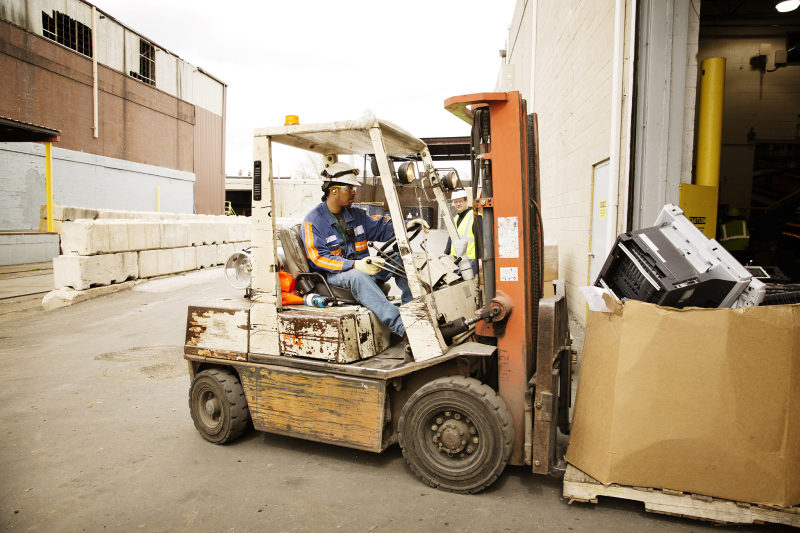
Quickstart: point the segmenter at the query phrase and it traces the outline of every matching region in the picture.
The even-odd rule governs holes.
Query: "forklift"
[[[255,430],[375,452],[398,443],[413,472],[432,488],[459,493],[476,493],[495,481],[507,464],[531,466],[534,473],[560,475],[566,467],[558,445],[558,434],[568,435],[571,398],[571,341],[563,283],[552,297],[542,299],[543,242],[539,183],[537,121],[518,92],[466,94],[445,100],[444,108],[471,125],[471,184],[474,198],[476,246],[483,266],[479,276],[462,275],[451,257],[427,252],[424,234],[407,234],[396,190],[412,186],[418,198],[435,198],[454,245],[459,239],[445,193],[463,187],[455,172],[437,168],[426,144],[396,125],[369,115],[357,120],[315,124],[297,124],[255,130],[252,219],[252,298],[244,304],[231,300],[189,307],[184,352],[191,378],[189,406],[196,429],[209,443],[224,444],[240,436],[252,420]],[[398,308],[408,336],[408,348],[345,290],[329,286],[322,275],[310,271],[301,240],[301,225],[276,231],[271,148],[274,142],[322,154],[325,167],[336,163],[341,155],[370,155],[378,172],[396,237],[380,248],[397,250],[414,299]],[[282,268],[291,273],[301,294],[312,292],[330,297],[337,305],[322,308],[282,304],[280,273]],[[413,239],[422,239],[422,251],[412,251]]]

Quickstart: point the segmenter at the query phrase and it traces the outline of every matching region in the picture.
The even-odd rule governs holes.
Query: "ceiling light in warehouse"
[[[780,12],[789,12],[794,10],[800,7],[800,0],[784,0],[784,1],[777,3],[775,7]]]

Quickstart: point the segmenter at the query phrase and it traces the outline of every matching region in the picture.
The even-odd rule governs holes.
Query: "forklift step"
[[[743,524],[774,523],[796,527],[800,527],[800,507],[781,508],[738,502],[666,489],[662,490],[643,487],[624,486],[616,484],[605,486],[587,474],[572,465],[568,465],[565,473],[563,495],[571,504],[576,501],[598,503],[598,495],[643,502],[648,512],[678,516],[712,522],[716,524]]]

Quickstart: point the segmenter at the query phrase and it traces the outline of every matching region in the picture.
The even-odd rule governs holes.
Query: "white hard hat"
[[[331,165],[322,171],[321,176],[324,181],[353,186],[357,188],[360,184],[357,180],[356,176],[358,175],[359,171],[348,164],[343,162],[338,162]]]
[[[461,199],[461,198],[465,199],[469,198],[468,197],[466,190],[455,190],[451,195],[451,200]]]

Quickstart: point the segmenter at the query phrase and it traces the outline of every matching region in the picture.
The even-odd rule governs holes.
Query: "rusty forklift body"
[[[507,463],[531,465],[533,472],[545,474],[562,471],[564,464],[556,452],[558,430],[567,435],[571,385],[571,350],[564,293],[542,300],[542,241],[539,196],[536,116],[528,114],[519,92],[466,95],[446,100],[445,108],[472,125],[472,191],[481,190],[473,205],[481,225],[479,244],[483,262],[483,275],[471,280],[445,275],[433,282],[430,271],[437,257],[411,251],[395,189],[397,182],[393,160],[418,160],[426,172],[416,185],[427,195],[432,193],[443,212],[449,214],[444,181],[424,143],[395,125],[368,116],[357,121],[312,125],[296,125],[256,130],[254,147],[253,244],[253,303],[238,304],[232,301],[189,307],[185,351],[191,373],[190,406],[195,425],[206,440],[222,444],[240,435],[249,418],[258,430],[377,452],[399,442],[412,468],[428,485],[457,492],[477,492],[495,480]],[[271,145],[274,141],[323,154],[325,164],[333,164],[341,154],[369,154],[376,158],[402,261],[414,299],[400,308],[414,360],[405,362],[403,345],[390,343],[388,331],[365,308],[355,305],[318,309],[281,305],[272,185]],[[459,240],[452,218],[444,216],[452,242]],[[443,258],[437,268],[448,269],[449,262]],[[350,353],[347,360],[334,354]]]

